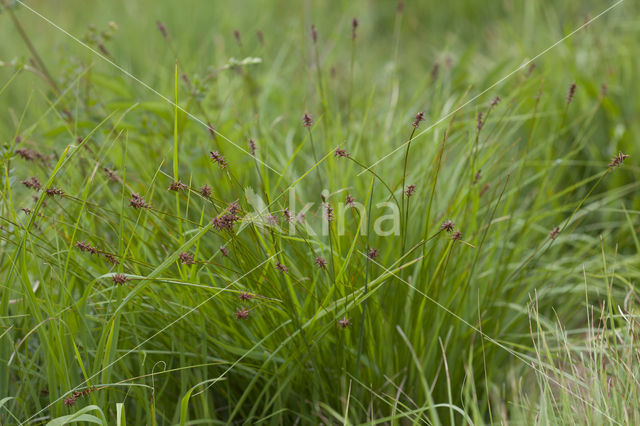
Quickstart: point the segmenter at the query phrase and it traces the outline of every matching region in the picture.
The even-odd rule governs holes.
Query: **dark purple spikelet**
[[[186,73],[182,73],[181,76],[181,78],[186,85],[189,86],[190,84],[190,80],[187,75]]]
[[[220,249],[219,249],[222,255],[222,256],[227,257],[229,256],[229,251],[225,246],[221,246]]]
[[[53,197],[54,196],[60,196],[64,195],[64,191],[62,189],[55,187],[50,187],[45,190],[46,195]]]
[[[70,407],[74,406],[76,402],[76,398],[72,396],[70,396],[64,399],[64,405],[68,407]]]
[[[355,206],[355,201],[354,197],[350,194],[348,194],[345,199],[345,205],[349,207],[351,207]]]
[[[342,328],[346,328],[350,326],[351,324],[351,323],[350,319],[346,318],[346,316],[342,316],[344,317],[338,321],[338,325]]]
[[[208,198],[209,198],[212,192],[210,187],[208,185],[204,184],[200,189],[200,193],[203,197]]]
[[[419,127],[420,122],[425,121],[424,112],[418,112],[414,117],[414,121],[412,125],[416,128]]]
[[[254,296],[254,295],[250,293],[246,292],[241,292],[239,295],[240,300],[243,301],[248,301],[255,297]]]
[[[91,254],[98,254],[99,250],[95,247],[93,247],[85,241],[77,241],[75,245],[79,250],[83,252],[87,252]]]
[[[404,8],[404,2],[402,1],[398,1],[396,8],[396,12],[398,13],[402,13]]]
[[[108,263],[112,264],[112,265],[116,266],[120,264],[119,260],[113,254],[109,253],[103,253],[103,255]]]
[[[212,220],[213,226],[217,229],[221,231],[228,231],[232,230],[233,226],[240,218],[233,213],[226,213],[218,216]]]
[[[556,239],[560,232],[560,228],[557,226],[551,230],[549,234],[549,238],[552,240],[554,240]]]
[[[294,214],[287,208],[286,207],[283,211],[283,215],[285,219],[285,221],[291,223],[294,219]]]
[[[473,184],[475,184],[479,182],[481,180],[482,176],[481,170],[478,170],[478,171],[475,175],[472,181]]]
[[[275,267],[280,271],[284,273],[288,273],[289,270],[288,267],[287,267],[279,262],[276,262]]]
[[[358,20],[355,18],[353,18],[352,23],[352,39],[355,40],[357,35],[356,31],[359,24]]]
[[[367,256],[368,258],[373,260],[379,256],[379,253],[377,249],[373,248],[372,248],[368,251]]]
[[[430,75],[431,76],[431,80],[433,81],[437,80],[439,73],[440,66],[439,62],[435,62],[432,67]]]
[[[234,202],[229,203],[228,207],[227,208],[228,212],[234,214],[239,213],[241,209],[239,203],[234,201]]]
[[[32,210],[28,208],[22,207],[19,209],[24,212],[27,216],[28,215],[32,213]]]
[[[490,107],[492,108],[496,106],[497,106],[501,99],[499,96],[496,96],[491,102]]]
[[[43,187],[37,177],[33,176],[21,182],[28,188],[31,189],[38,191]]]
[[[576,90],[577,86],[575,82],[570,85],[568,93],[566,99],[566,104],[567,104],[571,103],[575,95]]]
[[[448,220],[441,224],[440,231],[452,232],[454,229],[454,222],[450,220]]]
[[[334,156],[335,157],[343,157],[348,158],[350,154],[345,150],[340,148],[340,146],[339,146],[335,149]]]
[[[117,273],[112,276],[113,282],[116,285],[123,285],[129,280],[127,276],[123,274],[119,273]]]
[[[216,138],[216,131],[213,125],[209,122],[207,124],[207,128],[212,139],[215,140]]]
[[[620,151],[617,156],[614,157],[611,161],[608,166],[612,169],[616,167],[620,167],[622,165],[626,158],[629,158],[629,155],[624,154]]]
[[[227,166],[227,164],[223,156],[217,151],[213,151],[209,153],[210,158],[215,162],[223,169]]]
[[[187,265],[191,265],[195,264],[194,258],[193,254],[192,254],[188,252],[183,252],[179,254],[179,259],[181,263]]]
[[[241,320],[248,318],[249,314],[249,310],[248,310],[245,308],[241,308],[233,314],[235,315],[236,319]]]
[[[462,235],[460,231],[456,231],[452,233],[451,238],[451,239],[455,241],[460,240],[462,239]]]
[[[36,152],[30,149],[27,149],[21,148],[16,150],[16,154],[26,161],[34,161],[37,157]]]
[[[240,34],[238,30],[234,30],[233,32],[234,38],[235,38],[238,45],[241,46],[242,46],[241,38]]]
[[[483,114],[482,112],[478,112],[477,117],[477,130],[479,131],[483,128],[484,124],[483,118]]]
[[[179,180],[172,182],[170,186],[168,188],[169,191],[178,191],[185,190],[189,187]]]
[[[312,126],[313,124],[313,119],[311,115],[307,113],[306,112],[303,116],[302,120],[303,122],[303,126],[308,128]]]
[[[313,43],[315,44],[317,43],[318,35],[317,30],[314,24],[313,26],[312,24],[311,29],[311,34]]]
[[[324,212],[325,219],[329,222],[332,222],[334,219],[334,211],[330,204],[325,202],[322,205]]]
[[[321,269],[326,269],[327,265],[327,261],[323,258],[319,256],[317,256],[314,260],[314,264]]]
[[[411,197],[415,192],[416,188],[416,185],[412,184],[406,187],[405,193],[407,197]]]
[[[131,198],[129,202],[129,206],[138,209],[142,208],[147,209],[151,206],[147,203],[145,201],[140,195],[135,192],[131,194]]]
[[[250,154],[253,156],[255,156],[256,148],[256,143],[253,139],[249,139],[249,144]]]
[[[601,89],[600,93],[601,97],[605,97],[607,95],[608,91],[608,87],[606,83],[602,83],[601,88]]]
[[[259,42],[261,46],[265,46],[265,44],[264,35],[262,30],[258,30],[256,34]]]
[[[72,393],[72,397],[76,399],[79,398],[88,396],[91,393],[97,390],[96,389],[95,387],[89,387],[91,388],[87,388],[81,391],[75,391]]]
[[[115,171],[109,168],[106,167],[103,169],[105,173],[109,180],[116,182],[120,179],[118,177],[115,172]]]
[[[167,40],[169,39],[169,36],[166,28],[162,22],[161,21],[157,21],[156,23],[158,29],[164,38]]]

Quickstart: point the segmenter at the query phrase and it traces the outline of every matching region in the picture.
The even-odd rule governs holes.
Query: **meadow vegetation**
[[[336,2],[329,5],[311,1],[85,2],[2,1],[0,23],[0,397],[0,424],[308,424],[639,424],[639,249],[638,56],[634,51],[640,33],[639,6],[630,1],[450,2]]]

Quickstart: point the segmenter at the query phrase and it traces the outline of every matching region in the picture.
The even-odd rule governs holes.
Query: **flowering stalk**
[[[402,194],[401,217],[405,216],[408,209],[408,204],[405,208],[405,186],[406,176],[408,161],[408,157],[412,140],[414,136],[416,129],[418,128],[421,121],[424,121],[424,112],[419,112],[414,116],[415,120],[413,124],[413,128],[405,151],[402,180]],[[404,223],[401,223],[402,239],[402,254],[404,254],[405,249],[407,224],[405,219]]]

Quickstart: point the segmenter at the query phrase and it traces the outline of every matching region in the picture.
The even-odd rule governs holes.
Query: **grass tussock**
[[[352,2],[328,11],[308,2],[277,1],[267,7],[197,2],[188,8],[146,1],[123,3],[122,8],[79,2],[65,11],[43,3],[2,1],[0,51],[1,147],[0,212],[0,424],[65,424],[76,421],[104,424],[638,424],[638,403],[638,200],[636,57],[629,48],[639,36],[632,2],[609,5],[577,1],[438,5]]]

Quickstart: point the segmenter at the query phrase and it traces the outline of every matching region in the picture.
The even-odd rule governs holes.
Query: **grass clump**
[[[328,12],[315,5],[280,1],[262,17],[253,8],[222,22],[206,4],[195,4],[188,18],[178,5],[154,6],[157,18],[140,12],[147,1],[127,5],[137,21],[97,5],[78,4],[72,14],[20,2],[4,4],[0,36],[16,42],[3,53],[17,58],[2,62],[3,132],[0,247],[0,391],[0,421],[9,424],[85,421],[107,424],[275,423],[280,424],[636,423],[638,418],[635,339],[638,239],[634,99],[628,70],[637,66],[637,58],[623,48],[638,32],[624,17],[637,7],[624,3],[606,10],[576,1],[506,6],[498,3],[430,8],[411,4],[345,5]],[[555,49],[521,64],[580,27]],[[461,23],[459,32],[443,28],[441,22]],[[586,25],[582,7],[597,17]]]

